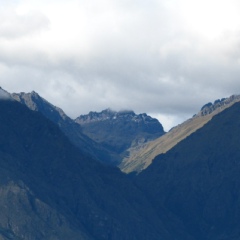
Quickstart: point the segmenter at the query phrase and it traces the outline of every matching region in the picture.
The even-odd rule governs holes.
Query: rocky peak
[[[199,113],[194,116],[195,117],[204,116],[210,114],[215,111],[217,110],[221,111],[222,109],[227,107],[231,105],[236,102],[239,102],[240,100],[240,95],[233,95],[228,98],[224,98],[215,100],[213,103],[210,102],[204,105],[201,109]]]
[[[30,92],[32,93],[23,93],[25,92],[17,93],[13,93],[12,96],[13,98],[23,104],[24,104],[30,109],[34,111],[38,111],[44,113],[45,113],[48,115],[55,115],[55,119],[57,117],[63,118],[61,119],[66,119],[67,117],[63,110],[57,107],[50,103],[39,95],[39,94],[34,91]]]
[[[117,117],[122,114],[119,111],[119,113],[108,108],[100,112],[92,112],[94,111],[89,112],[89,114],[84,115],[80,115],[76,120],[76,122],[80,124],[84,124],[96,122],[109,120],[113,120],[117,118]]]
[[[74,121],[81,125],[83,133],[95,141],[101,144],[114,154],[123,155],[127,153],[125,152],[130,146],[145,142],[156,138],[164,134],[163,128],[160,122],[156,119],[152,118],[145,113],[141,114],[136,114],[130,110],[126,110],[117,112],[112,110],[108,108],[100,112],[90,112],[89,114],[80,116]]]
[[[30,93],[26,93],[22,92],[20,93],[13,93],[12,96],[14,99],[22,103],[25,103],[28,107],[29,108],[32,110],[37,111],[38,109],[38,108],[37,104],[35,100],[40,97],[38,96],[40,95],[38,95],[34,92]]]
[[[158,120],[153,118],[149,116],[145,113],[139,114],[135,114],[135,112],[131,110],[114,111],[109,108],[99,112],[89,112],[89,114],[85,115],[80,115],[75,121],[80,124],[82,125],[96,122],[107,121],[114,121],[114,122],[118,120],[121,121],[130,121],[147,124],[150,123],[159,123]]]

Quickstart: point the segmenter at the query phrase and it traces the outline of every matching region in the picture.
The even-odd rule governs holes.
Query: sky
[[[107,108],[115,110],[133,110],[137,113],[146,113],[159,119],[166,131],[180,123],[198,112],[203,105],[217,99],[240,93],[240,2],[236,0],[94,0],[16,0],[5,1],[0,0],[0,86],[9,92],[30,92],[34,90],[50,102],[64,110],[66,114],[73,118],[91,111],[100,111]]]

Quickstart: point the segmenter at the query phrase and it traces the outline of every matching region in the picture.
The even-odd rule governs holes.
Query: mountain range
[[[107,166],[91,158],[72,144],[58,126],[38,112],[30,110],[24,105],[12,100],[0,100],[0,170],[1,174],[0,191],[1,207],[0,224],[0,235],[2,239],[92,239],[171,239],[157,215],[144,195],[132,181],[115,167]]]
[[[122,111],[118,112],[107,109],[99,113],[95,112],[91,112],[86,115],[81,115],[74,120],[67,116],[63,111],[63,110],[53,105],[33,91],[30,93],[16,93],[10,94],[14,99],[25,105],[30,109],[41,113],[50,120],[59,126],[62,131],[66,134],[72,143],[91,156],[103,163],[118,166],[122,161],[124,157],[128,155],[127,149],[133,146],[137,146],[159,137],[165,133],[161,124],[157,119],[152,118],[146,114],[136,114],[132,111]]]
[[[240,97],[236,95],[203,105],[200,111],[188,120],[165,133],[160,123],[146,114],[136,114],[132,111],[123,111],[117,112],[109,109],[80,116],[74,120],[70,118],[62,111],[34,92],[28,93],[10,94],[0,88],[0,239],[7,240],[56,240],[74,239],[79,240],[126,240],[130,239],[169,240],[240,240],[240,182],[239,178],[240,168],[240,137],[239,133],[240,123]],[[137,174],[127,174],[123,172],[137,172]]]

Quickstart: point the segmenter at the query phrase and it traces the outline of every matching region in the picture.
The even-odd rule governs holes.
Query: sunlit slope
[[[240,101],[240,95],[234,95],[230,97],[225,99],[215,101],[213,104],[209,103],[203,106],[200,112],[191,118],[181,124],[177,126],[167,133],[161,137],[142,145],[135,148],[129,148],[129,156],[124,158],[124,159],[120,166],[121,170],[127,173],[133,172],[134,171],[139,172],[148,167],[156,156],[162,153],[165,153],[181,141],[211,120],[213,116],[219,113],[225,109],[231,106],[236,102]]]

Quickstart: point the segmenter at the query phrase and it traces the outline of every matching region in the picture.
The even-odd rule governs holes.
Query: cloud
[[[47,29],[49,25],[49,19],[43,14],[37,11],[33,11],[23,14],[19,14],[15,11],[12,9],[6,9],[0,11],[0,39],[5,39],[9,40],[14,39],[21,37],[28,36]]]
[[[0,100],[13,100],[13,99],[10,94],[1,88],[0,89]]]
[[[72,118],[90,111],[99,111],[108,107],[116,110],[127,109],[132,109],[137,112],[147,112],[174,124],[193,115],[207,102],[239,92],[240,84],[239,78],[240,72],[240,48],[239,5],[236,0],[222,1],[198,1],[193,3],[188,0],[177,0],[166,1],[154,0],[148,1],[102,0],[37,1],[24,0],[12,4],[5,13],[0,8],[0,83],[2,87],[11,92],[28,91],[34,90],[47,99],[67,112]],[[202,14],[207,6],[207,15]]]

